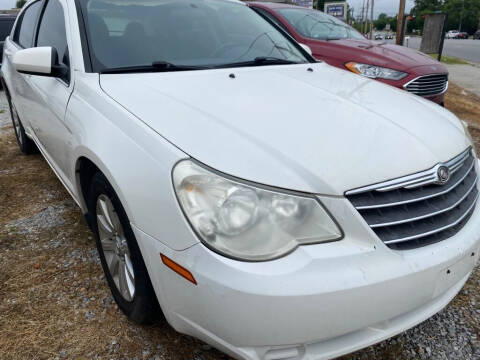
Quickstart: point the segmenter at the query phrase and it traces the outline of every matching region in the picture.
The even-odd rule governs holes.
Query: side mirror
[[[14,68],[19,72],[24,74],[53,77],[65,77],[68,73],[68,67],[59,64],[57,52],[55,48],[51,47],[36,47],[17,51],[14,55],[12,60]]]
[[[313,54],[311,49],[308,45],[300,43],[300,45],[308,54],[312,56]]]

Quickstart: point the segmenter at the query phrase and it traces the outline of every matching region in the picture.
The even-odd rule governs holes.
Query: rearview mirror
[[[52,47],[36,47],[34,48],[30,48],[17,51],[13,57],[13,67],[19,72],[24,74],[55,77],[64,77],[68,72],[68,68],[64,65],[60,65],[58,61],[58,57],[56,49]]]
[[[300,45],[308,54],[312,56],[313,54],[311,49],[308,45],[300,43]]]

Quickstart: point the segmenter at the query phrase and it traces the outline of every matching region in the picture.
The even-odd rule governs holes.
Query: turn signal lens
[[[197,283],[193,275],[186,269],[172,260],[166,256],[162,254],[160,254],[163,263],[172,270],[184,278],[196,285],[197,285]]]

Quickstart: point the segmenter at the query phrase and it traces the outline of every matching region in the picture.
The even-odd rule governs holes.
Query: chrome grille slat
[[[415,202],[430,199],[439,196],[444,195],[451,191],[469,175],[469,171],[471,171],[474,166],[474,161],[470,164],[468,172],[461,177],[458,181],[448,188],[440,192],[429,195],[408,200],[382,204],[370,206],[358,206],[356,210],[363,210],[370,209],[387,207],[404,205]]]
[[[393,244],[403,242],[420,238],[435,234],[448,229],[456,225],[460,222],[466,217],[470,214],[470,212],[476,204],[476,202],[478,199],[479,193],[478,195],[478,191],[473,201],[469,206],[467,210],[463,213],[461,217],[454,222],[445,226],[436,229],[428,232],[405,238],[392,240],[388,241],[385,241],[385,244]]]
[[[445,163],[440,163],[428,170],[400,178],[346,192],[346,196],[362,216],[370,227],[387,246],[397,250],[410,249],[441,241],[456,234],[465,225],[473,212],[479,196],[478,185],[478,178],[475,167],[476,158],[470,148]],[[444,183],[439,180],[445,167],[449,170],[451,176],[443,178]]]
[[[419,220],[438,215],[451,210],[460,204],[474,189],[477,184],[478,177],[475,177],[474,181],[470,187],[466,194],[465,194],[458,200],[454,204],[447,207],[441,210],[432,213],[428,213],[423,215],[405,219],[398,221],[386,223],[375,224],[369,225],[373,228],[376,228],[388,226],[397,225],[404,223],[411,222]]]
[[[404,89],[408,91],[417,95],[423,96],[436,95],[444,93],[448,87],[448,74],[433,74],[421,76],[415,79],[404,85]]]
[[[346,195],[351,195],[366,192],[372,190],[383,191],[381,190],[385,188],[395,184],[399,187],[403,187],[408,184],[413,180],[417,180],[424,177],[428,177],[433,175],[436,171],[435,169],[439,167],[437,164],[436,166],[424,171],[397,179],[387,181],[377,184],[371,185],[348,191]],[[469,148],[463,152],[459,155],[448,161],[443,165],[447,167],[452,171],[452,167],[456,165],[463,165],[468,158],[471,151],[471,149]]]

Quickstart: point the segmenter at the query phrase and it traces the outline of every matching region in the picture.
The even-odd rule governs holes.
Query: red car
[[[445,93],[448,87],[448,69],[442,64],[420,52],[409,48],[366,39],[363,35],[345,23],[323,12],[286,4],[258,2],[250,2],[249,5],[260,14],[281,27],[300,43],[309,46],[314,57],[336,67],[348,70],[408,91],[442,105]]]

